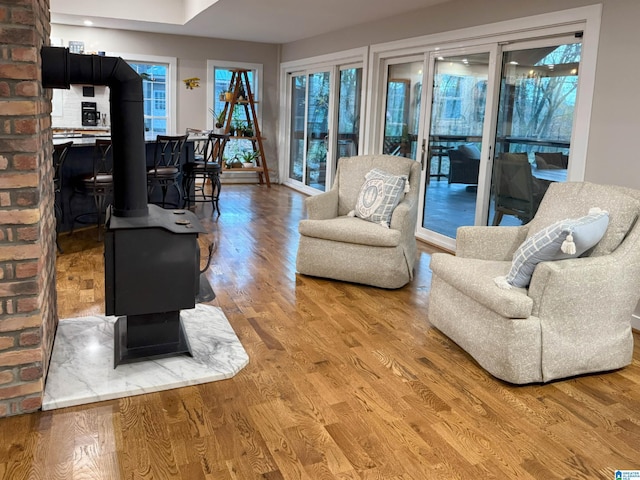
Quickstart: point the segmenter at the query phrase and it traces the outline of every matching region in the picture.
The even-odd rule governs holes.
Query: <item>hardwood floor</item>
[[[613,479],[615,469],[640,469],[640,339],[637,334],[633,365],[615,372],[574,378],[545,385],[511,386],[488,375],[468,355],[429,324],[426,313],[429,297],[431,248],[421,243],[415,281],[400,290],[391,291],[296,275],[297,223],[303,217],[303,195],[281,186],[225,185],[222,191],[220,219],[212,219],[210,205],[197,207],[209,232],[201,243],[215,242],[216,248],[208,276],[218,297],[211,303],[222,308],[250,356],[250,364],[230,380],[83,406],[0,419],[0,479],[156,479],[321,479]],[[90,231],[60,238],[65,253],[58,257],[59,317],[63,318],[103,312],[102,250]]]

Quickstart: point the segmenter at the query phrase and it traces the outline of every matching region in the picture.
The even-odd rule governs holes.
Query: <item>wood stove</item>
[[[116,322],[114,336],[115,365],[171,355],[190,353],[188,340],[180,320],[180,309],[194,308],[200,285],[198,233],[205,231],[193,212],[168,210],[147,203],[147,181],[145,153],[142,78],[121,58],[72,54],[65,48],[44,46],[41,51],[43,86],[47,88],[70,88],[71,84],[110,86],[110,104],[114,194],[113,203],[108,209],[105,234],[105,286],[107,315],[122,316]]]
[[[204,230],[193,213],[185,210],[166,210],[154,205],[149,205],[149,215],[142,217],[116,217],[108,210],[105,234],[105,284],[106,314],[121,316],[115,324],[114,341],[114,365],[151,358],[184,353],[190,354],[189,344],[180,320],[180,310],[195,307],[195,298],[199,291],[200,271],[200,253],[197,238]]]

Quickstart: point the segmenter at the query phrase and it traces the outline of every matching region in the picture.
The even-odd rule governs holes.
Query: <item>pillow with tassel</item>
[[[543,261],[550,261],[578,257],[596,245],[605,234],[609,221],[609,213],[599,208],[591,208],[586,216],[580,218],[561,220],[538,232],[524,241],[514,254],[511,269],[506,276],[495,277],[494,281],[500,288],[525,287],[529,285],[536,265]]]

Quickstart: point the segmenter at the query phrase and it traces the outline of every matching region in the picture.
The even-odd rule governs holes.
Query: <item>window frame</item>
[[[139,63],[161,65],[167,65],[166,86],[166,96],[165,100],[167,108],[167,117],[151,117],[154,118],[166,118],[166,135],[175,135],[177,126],[177,74],[177,57],[172,57],[130,53],[107,52],[107,56],[120,57],[128,63]],[[156,98],[151,98],[154,103]]]
[[[254,81],[255,87],[252,91],[254,98],[256,114],[261,132],[264,125],[262,119],[263,117],[262,110],[260,103],[263,96],[263,64],[257,63],[228,61],[211,59],[207,59],[207,75],[206,84],[207,88],[206,97],[206,101],[207,111],[205,112],[206,118],[206,129],[211,130],[214,128],[213,117],[209,111],[209,108],[213,108],[215,104],[215,81],[214,74],[215,68],[230,69],[244,69],[254,71]]]

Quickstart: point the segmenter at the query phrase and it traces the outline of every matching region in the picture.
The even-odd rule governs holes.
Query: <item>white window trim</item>
[[[167,122],[167,135],[176,135],[175,129],[177,124],[177,58],[175,57],[170,57],[128,53],[106,52],[107,56],[120,57],[127,62],[138,63],[136,62],[151,64],[164,64],[168,65],[167,80],[167,99],[166,97],[168,115]]]
[[[330,70],[335,73],[337,67],[363,67],[361,113],[360,132],[362,132],[366,115],[366,94],[367,90],[369,47],[363,47],[297,60],[280,63],[280,98],[284,100],[280,102],[278,146],[278,161],[280,182],[295,189],[311,195],[315,195],[323,192],[300,183],[289,179],[289,151],[288,136],[291,117],[290,104],[288,95],[289,91],[288,76],[295,73],[306,74],[312,71]],[[363,146],[362,133],[359,147],[360,152]],[[331,181],[331,174],[326,180]],[[335,115],[335,105],[332,110]]]
[[[208,109],[214,105],[214,90],[215,86],[214,71],[216,67],[227,69],[241,69],[252,70],[256,72],[255,84],[257,85],[257,91],[253,92],[254,101],[258,102],[256,106],[256,114],[258,118],[259,126],[261,132],[263,127],[262,116],[263,108],[260,108],[259,103],[263,97],[263,64],[243,62],[235,62],[207,59],[207,78],[206,82],[207,88],[207,96],[206,129],[210,130],[214,127],[213,122],[213,118]]]

